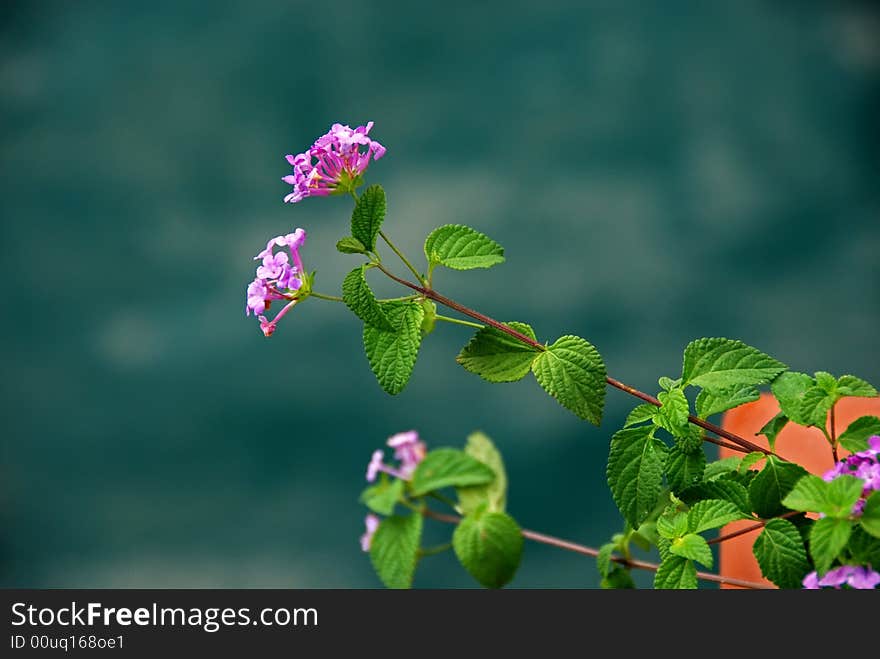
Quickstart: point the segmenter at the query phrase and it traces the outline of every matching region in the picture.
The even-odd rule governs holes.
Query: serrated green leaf
[[[703,429],[695,425],[689,425],[683,435],[674,437],[675,444],[684,454],[700,453],[704,452],[704,433]]]
[[[633,542],[644,551],[649,551],[657,543],[658,537],[658,533],[656,529],[656,522],[646,521],[639,526],[637,530],[632,532],[631,541]]]
[[[457,488],[460,506],[463,513],[468,514],[484,504],[488,505],[488,511],[503,512],[506,506],[507,484],[507,478],[502,456],[488,436],[481,432],[474,432],[468,436],[465,453],[489,467],[495,473],[495,478],[489,484]]]
[[[779,403],[782,413],[791,420],[800,425],[809,425],[801,414],[801,405],[805,392],[815,384],[813,378],[803,373],[793,372],[786,372],[779,376],[771,385],[771,391]]]
[[[607,577],[611,570],[612,566],[611,557],[616,547],[615,543],[606,543],[601,546],[596,557],[597,567],[601,577]]]
[[[519,380],[529,372],[536,357],[540,354],[538,350],[492,327],[487,326],[477,331],[475,335],[456,357],[456,361],[469,371],[491,382],[510,382]],[[536,339],[535,333],[528,324],[508,321],[507,325],[532,339]]]
[[[766,423],[757,434],[763,434],[767,439],[771,450],[775,450],[775,442],[779,433],[787,424],[789,420],[784,414],[779,413]]]
[[[793,510],[821,512],[826,506],[828,483],[817,476],[808,474],[799,479],[786,497],[782,501],[783,505]]]
[[[854,526],[847,549],[852,558],[852,563],[861,564],[868,564],[874,566],[880,566],[880,534],[871,535],[865,530],[864,526]],[[880,524],[878,524],[878,530],[880,530]]]
[[[500,588],[512,579],[520,563],[524,541],[521,530],[513,518],[503,512],[488,512],[484,509],[479,509],[464,517],[455,530],[453,537],[453,550],[463,566],[482,586],[489,588]]]
[[[867,497],[861,517],[859,519],[862,529],[876,538],[880,538],[880,491],[875,491]],[[880,567],[879,563],[874,567]]]
[[[862,416],[851,423],[847,428],[838,438],[838,443],[851,452],[855,453],[867,450],[868,446],[867,439],[874,435],[880,435],[880,418],[873,416]]]
[[[462,270],[478,268],[487,268],[504,262],[504,249],[496,242],[487,236],[467,226],[450,224],[442,226],[431,232],[427,238],[424,246],[426,258],[430,264],[439,264],[453,269]]]
[[[845,375],[838,378],[836,390],[840,397],[848,396],[861,397],[874,397],[878,395],[877,390],[869,383],[861,379],[851,375]]]
[[[815,521],[810,532],[810,554],[817,571],[821,575],[828,571],[831,566],[848,543],[852,529],[852,523],[848,520],[825,517]]]
[[[424,311],[419,302],[389,302],[381,306],[395,331],[390,332],[368,324],[364,324],[363,337],[365,351],[372,370],[382,388],[391,395],[399,394],[406,385],[412,373],[417,357],[422,338],[421,327]]]
[[[375,251],[377,236],[385,217],[386,209],[386,198],[384,190],[380,185],[370,185],[360,196],[353,211],[351,221],[351,233],[353,238],[357,240],[369,251]]]
[[[462,451],[454,448],[439,448],[430,451],[420,463],[413,474],[411,481],[411,495],[416,496],[421,496],[429,492],[441,489],[445,487],[462,487],[488,484],[496,478],[495,472],[487,465],[479,461]]]
[[[801,467],[793,463],[784,462],[772,455],[767,457],[766,464],[759,474],[753,479],[749,487],[749,497],[754,511],[761,517],[767,519],[785,512],[785,508],[782,504],[782,500],[787,496],[799,479],[808,473]]]
[[[687,492],[688,500],[711,499],[722,499],[730,502],[747,516],[751,510],[751,505],[746,487],[740,483],[732,480],[727,476],[722,476],[715,480],[706,482],[691,491]]]
[[[653,405],[646,403],[639,405],[632,410],[627,417],[624,427],[627,428],[653,419],[654,413],[657,408]]]
[[[692,385],[715,391],[739,387],[752,386],[769,382],[786,370],[787,366],[762,352],[740,341],[723,338],[708,338],[694,341],[687,346],[684,352],[682,379],[685,386]]]
[[[653,429],[651,425],[619,430],[611,439],[607,471],[608,483],[614,499],[624,518],[634,528],[639,526],[656,505],[662,488],[665,448],[662,442],[652,437]]]
[[[422,337],[424,337],[434,331],[437,319],[437,306],[432,300],[424,299],[420,301],[424,314],[421,326]]]
[[[835,403],[837,399],[836,395],[828,393],[821,386],[812,386],[802,395],[800,417],[803,421],[803,425],[813,426],[821,428],[825,427],[829,411]]]
[[[674,380],[666,376],[661,376],[658,380],[658,385],[665,391],[669,391],[675,388],[679,388],[681,383],[681,379]]]
[[[699,418],[705,419],[714,414],[720,413],[739,406],[759,399],[760,393],[752,386],[735,385],[735,386],[714,391],[705,389],[701,390],[696,399],[695,405],[696,413]]]
[[[670,545],[670,552],[675,555],[694,560],[709,568],[713,566],[713,559],[711,549],[705,539],[698,535],[691,533],[683,536],[672,541]]]
[[[656,408],[653,420],[659,426],[677,437],[685,436],[688,432],[689,403],[682,388],[673,388],[668,391],[658,393],[658,399],[661,403],[661,407]]]
[[[754,451],[747,454],[741,458],[740,466],[738,472],[742,474],[748,471],[756,464],[766,458],[766,454],[756,451]]]
[[[343,298],[344,302],[354,314],[364,322],[377,328],[389,332],[394,332],[395,328],[391,324],[381,306],[377,301],[365,278],[365,264],[352,270],[344,279],[342,284]]]
[[[688,514],[684,512],[672,511],[667,511],[657,519],[656,528],[659,536],[668,540],[673,540],[681,537],[688,533]]]
[[[605,589],[632,589],[636,588],[635,584],[629,570],[621,566],[614,566],[607,576],[603,577],[600,583],[600,588]]]
[[[688,512],[688,528],[691,533],[699,533],[707,530],[721,527],[733,521],[746,518],[738,506],[729,501],[720,499],[706,499],[695,503]]]
[[[834,394],[837,389],[837,379],[829,373],[822,371],[814,373],[815,384],[829,394]]]
[[[810,569],[802,539],[797,527],[786,519],[771,519],[766,523],[764,528],[754,542],[753,551],[761,569],[763,576],[781,588],[800,588],[803,579]]]
[[[861,497],[864,483],[861,479],[851,475],[841,475],[828,483],[826,493],[827,507],[816,511],[822,512],[830,517],[843,518],[849,517],[855,504]]]
[[[655,575],[654,584],[654,589],[697,589],[697,584],[696,569],[692,561],[680,556],[669,554],[661,563]]]
[[[407,516],[396,515],[383,519],[370,542],[370,558],[377,575],[386,587],[394,589],[406,589],[411,587],[417,563],[423,523],[422,516],[416,512]]]
[[[727,473],[738,471],[742,459],[736,455],[723,459],[708,463],[705,468],[704,473],[704,481],[712,481]]]
[[[682,448],[677,445],[671,448],[667,453],[665,468],[668,483],[670,488],[674,493],[679,494],[690,488],[698,485],[702,482],[706,461],[705,454],[701,451],[690,453],[683,452]]]
[[[389,480],[384,473],[381,482],[364,490],[360,499],[366,506],[376,513],[387,516],[393,513],[396,503],[400,500],[404,487],[404,481],[397,479]]]
[[[347,254],[365,254],[367,250],[363,243],[355,238],[349,236],[341,239],[336,243],[336,247],[337,251]]]
[[[532,370],[541,387],[562,405],[578,416],[598,426],[601,421],[604,406],[606,369],[600,354],[592,344],[577,336],[567,335],[560,338],[536,357],[532,363]]]

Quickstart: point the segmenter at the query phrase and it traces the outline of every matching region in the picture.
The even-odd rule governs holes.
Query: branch
[[[770,519],[765,519],[751,525],[724,535],[722,535],[708,541],[707,544],[711,545],[720,543],[725,541],[751,532],[763,528]],[[799,514],[799,511],[791,511],[771,519],[785,519]]]
[[[522,528],[523,537],[530,540],[588,556],[595,557],[599,554],[597,549],[537,532]],[[736,586],[748,589],[772,589],[772,587],[761,583],[745,581],[731,577],[726,577],[716,574],[697,571],[696,576],[700,579],[717,583]],[[654,563],[633,559],[627,559],[622,557],[612,556],[611,560],[626,567],[643,569],[656,572],[660,565]],[[426,517],[450,524],[457,524],[461,521],[461,517],[441,513],[425,508],[421,513]]]

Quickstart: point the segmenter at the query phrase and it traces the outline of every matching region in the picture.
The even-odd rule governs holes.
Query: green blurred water
[[[302,225],[310,233],[304,256],[320,290],[331,292],[354,262],[333,250],[351,211],[343,198],[283,206],[285,154],[302,150],[332,123],[377,122],[373,133],[389,150],[368,174],[389,191],[389,232],[413,255],[429,229],[445,221],[472,224],[506,245],[508,263],[487,273],[441,273],[439,289],[498,318],[530,321],[544,341],[568,332],[586,336],[602,350],[612,375],[652,392],[659,374],[676,375],[683,345],[703,334],[740,337],[801,370],[825,369],[880,380],[876,343],[878,313],[880,50],[877,10],[869,3],[769,2],[534,3],[273,3],[234,1],[219,3],[5,3],[0,44],[3,325],[0,577],[4,586],[186,586],[371,587],[379,585],[358,545],[364,511],[357,501],[368,456],[390,433],[416,427],[432,445],[459,444],[477,427],[494,436],[509,462],[510,510],[523,525],[588,543],[600,544],[620,523],[603,479],[608,438],[635,401],[610,391],[605,422],[599,430],[566,413],[531,381],[490,387],[452,361],[469,332],[444,325],[426,342],[408,390],[393,400],[376,387],[360,348],[360,327],[341,307],[317,302],[300,307],[268,342],[242,313],[253,256],[269,237]],[[530,544],[515,587],[595,586],[594,562]],[[450,555],[425,561],[417,586],[470,586]]]

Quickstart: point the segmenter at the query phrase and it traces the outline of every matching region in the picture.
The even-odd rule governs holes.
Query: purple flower
[[[317,139],[308,151],[295,155],[287,155],[286,158],[293,169],[292,173],[281,179],[294,188],[284,199],[285,203],[296,203],[309,196],[325,196],[338,192],[348,192],[357,188],[371,160],[377,160],[385,154],[386,150],[384,146],[367,136],[373,126],[373,122],[368,122],[366,126],[359,126],[353,130],[347,125],[333,124],[328,132]]]
[[[838,589],[845,585],[852,589],[874,589],[880,582],[880,574],[868,567],[860,566],[843,565],[829,571],[820,579],[815,571],[807,575],[802,582],[805,589],[818,589],[826,587],[831,587]]]
[[[880,443],[880,436],[873,436],[868,439],[869,448],[851,455],[837,463],[834,467],[823,474],[823,479],[828,482],[832,481],[841,476],[848,475],[856,477],[863,481],[862,497],[853,505],[852,514],[858,516],[862,514],[866,498],[874,491],[880,490]]]
[[[406,479],[410,478],[418,465],[424,458],[426,454],[426,446],[424,442],[420,441],[417,431],[413,430],[395,434],[387,440],[387,445],[395,450],[394,457],[401,462],[400,470]]]
[[[373,452],[372,457],[368,465],[366,475],[366,480],[369,482],[374,482],[379,472],[384,471],[385,466],[383,462],[384,454],[383,450],[377,450]]]
[[[372,539],[380,523],[380,518],[372,513],[365,516],[365,523],[366,531],[360,538],[360,542],[362,551],[367,552],[370,550]]]
[[[294,295],[302,286],[304,270],[299,250],[305,243],[306,233],[303,229],[299,228],[284,236],[276,236],[268,241],[264,250],[257,254],[253,259],[261,262],[256,271],[256,277],[247,287],[246,315],[254,314],[258,319],[264,336],[269,337],[274,333],[277,323],[288,313],[298,300]],[[271,321],[262,315],[274,300],[289,300],[288,304]],[[274,251],[276,247],[287,247],[289,251]]]

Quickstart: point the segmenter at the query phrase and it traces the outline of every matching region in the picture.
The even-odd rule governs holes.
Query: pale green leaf
[[[495,478],[489,484],[466,487],[459,487],[457,491],[462,512],[466,514],[471,512],[485,503],[490,511],[503,512],[506,506],[507,486],[507,478],[502,456],[488,436],[481,432],[474,432],[468,436],[465,453],[489,467],[495,473]]]
[[[670,543],[670,552],[675,555],[694,560],[709,568],[713,566],[713,559],[710,547],[705,539],[698,535],[691,533],[675,539]]]
[[[423,523],[422,516],[416,512],[406,516],[393,516],[383,519],[370,542],[370,558],[377,575],[386,587],[394,589],[405,589],[411,587],[417,563]]]
[[[747,515],[751,510],[751,505],[746,487],[726,476],[723,476],[711,481],[708,481],[691,491],[687,492],[689,499],[722,499],[731,503],[736,506],[738,510]]]
[[[388,393],[394,395],[400,393],[406,385],[412,373],[417,357],[422,338],[421,327],[424,311],[422,305],[414,302],[391,302],[381,305],[394,330],[390,332],[368,324],[364,325],[363,336],[364,348],[372,370],[382,388]]]
[[[800,417],[805,425],[824,428],[830,410],[837,400],[837,396],[817,385],[809,388],[803,395],[801,403]]]
[[[615,543],[607,543],[600,546],[596,559],[597,563],[597,567],[601,577],[607,577],[611,570],[613,565],[611,561],[611,557],[616,548]]]
[[[390,515],[394,511],[395,505],[400,499],[404,488],[404,481],[397,479],[390,480],[382,473],[382,478],[379,483],[364,490],[361,496],[361,502],[373,511],[382,515]]]
[[[582,338],[570,334],[560,338],[536,357],[532,364],[532,370],[541,387],[562,405],[580,417],[598,426],[601,420],[605,397],[606,373],[604,362],[594,346]]]
[[[688,533],[688,514],[684,512],[680,512],[672,510],[666,512],[657,519],[656,528],[659,536],[668,540],[673,540],[681,537]]]
[[[365,246],[357,239],[349,236],[341,239],[336,243],[336,248],[339,252],[347,254],[363,254],[367,251]]]
[[[658,399],[661,403],[661,407],[656,408],[653,419],[655,423],[676,437],[687,436],[688,428],[689,404],[682,388],[673,388],[667,391],[663,391],[658,394]]]
[[[712,481],[727,473],[736,472],[740,466],[741,458],[737,456],[732,456],[723,459],[708,463],[705,468],[704,473],[704,481]]]
[[[707,338],[697,340],[688,345],[684,352],[682,379],[685,386],[691,385],[717,391],[737,387],[752,386],[769,382],[787,369],[785,365],[760,351],[740,341],[722,338]]]
[[[863,451],[868,448],[868,438],[874,435],[880,435],[880,418],[873,416],[862,416],[852,422],[844,432],[839,435],[838,442],[850,452],[855,453]]]
[[[351,221],[351,233],[353,238],[358,241],[369,251],[375,251],[377,236],[385,217],[386,209],[386,197],[383,188],[379,185],[370,185],[360,196],[353,211]]]
[[[395,328],[391,324],[381,306],[377,301],[365,278],[365,265],[354,269],[345,277],[342,284],[343,298],[344,302],[354,314],[364,322],[377,328],[389,332],[394,332]]]
[[[723,526],[733,521],[746,518],[738,506],[730,501],[719,499],[707,499],[696,502],[688,512],[688,526],[691,533],[698,533]]]
[[[650,426],[641,426],[620,430],[612,437],[606,474],[613,498],[624,518],[636,529],[656,506],[662,487],[664,460],[666,448],[662,442],[651,437],[654,429]]]
[[[487,326],[477,331],[475,335],[456,357],[456,361],[469,371],[491,382],[511,382],[521,379],[530,371],[533,362],[540,353],[534,348],[492,327]],[[507,325],[530,338],[535,339],[535,333],[528,324],[508,321]]]
[[[426,257],[430,264],[439,264],[453,269],[462,270],[478,268],[487,268],[504,262],[504,249],[496,242],[487,236],[469,227],[462,225],[444,225],[432,231],[426,240],[424,248]]]
[[[837,392],[842,397],[846,396],[865,397],[874,397],[879,394],[873,385],[861,379],[851,375],[844,375],[839,378],[837,382]]]
[[[697,589],[697,584],[696,569],[692,561],[680,556],[669,554],[661,563],[655,575],[654,584],[654,589]]]
[[[804,394],[810,387],[814,386],[813,378],[803,373],[793,372],[786,372],[779,376],[771,385],[771,391],[779,403],[782,414],[799,425],[809,425],[807,421],[801,414],[801,407]]]
[[[760,393],[752,385],[736,385],[732,387],[716,390],[702,389],[696,399],[695,405],[696,413],[699,418],[705,419],[714,414],[722,412],[759,399]]]
[[[627,428],[652,419],[657,408],[653,405],[646,403],[639,405],[632,410],[627,417],[624,427]]]
[[[815,521],[810,532],[810,540],[809,544],[810,554],[817,571],[821,575],[828,571],[831,566],[848,543],[852,529],[852,523],[848,520],[825,517]]]

